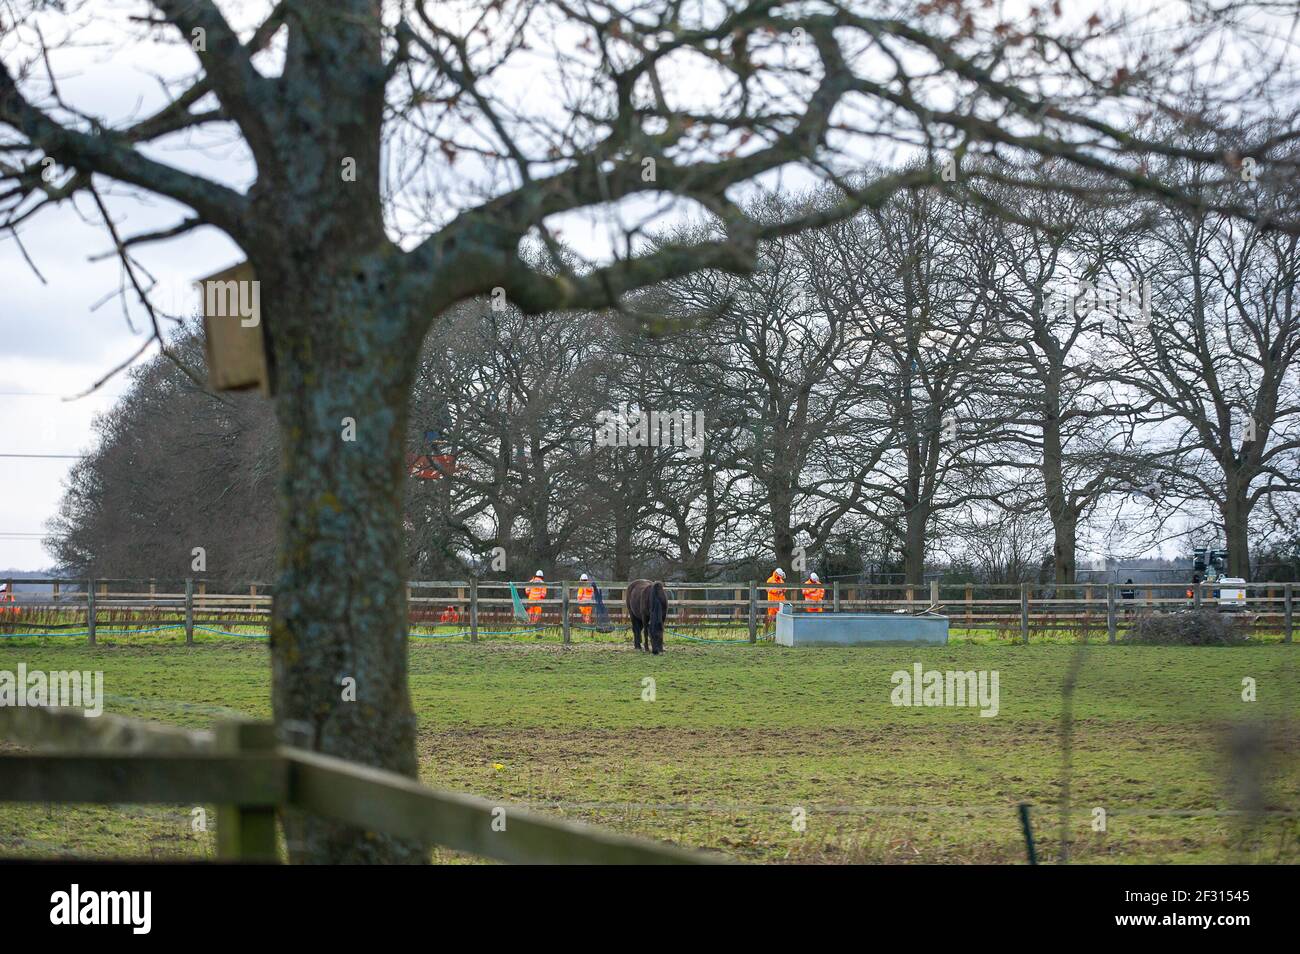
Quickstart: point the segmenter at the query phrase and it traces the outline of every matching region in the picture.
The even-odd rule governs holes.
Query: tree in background
[[[120,402],[95,422],[100,442],[70,473],[60,509],[48,526],[50,548],[60,567],[79,576],[176,579],[200,575],[217,584],[272,579],[275,554],[275,499],[278,450],[271,407],[255,396],[237,393],[214,398],[166,359],[158,357],[131,370],[132,384]],[[202,365],[202,344],[196,326],[181,328],[170,338],[172,352],[198,368]],[[196,571],[196,547],[201,547],[201,571]]]
[[[896,536],[906,583],[922,583],[927,552],[947,516],[977,502],[996,503],[995,481],[1000,463],[995,454],[1007,417],[1001,405],[989,408],[990,384],[999,376],[1002,357],[992,345],[1002,320],[993,301],[994,259],[973,240],[980,226],[962,221],[959,205],[936,189],[903,192],[860,217],[835,258],[837,267],[856,276],[861,288],[856,319],[865,336],[881,345],[872,359],[873,372],[879,376],[879,416],[893,427],[881,448],[881,466],[870,470],[859,509]]]
[[[861,440],[864,431],[888,430],[870,413],[864,384],[872,374],[876,341],[856,319],[858,299],[850,288],[856,278],[826,261],[832,227],[764,242],[754,271],[742,277],[707,271],[666,283],[658,290],[665,313],[685,324],[707,323],[707,333],[696,338],[705,366],[712,420],[737,429],[729,467],[753,502],[752,516],[771,541],[767,557],[786,568],[817,553],[839,519],[861,501],[862,481],[879,460],[885,444]],[[784,221],[793,215],[788,204],[774,199],[748,214],[756,221]]]
[[[1047,167],[1045,176],[1073,182],[1076,191],[1024,193],[1021,204],[1031,224],[1002,220],[984,221],[970,235],[1000,264],[994,299],[1001,320],[995,343],[1005,364],[986,386],[1007,417],[1006,463],[1024,479],[1013,482],[999,502],[1007,509],[1035,515],[1045,506],[1053,530],[1052,578],[1059,584],[1075,583],[1081,526],[1107,496],[1146,485],[1150,461],[1135,437],[1154,402],[1135,389],[1122,386],[1116,379],[1138,369],[1137,359],[1110,348],[1105,331],[1121,322],[1142,322],[1140,288],[1131,282],[1117,282],[1113,267],[1127,257],[1149,223],[1127,203],[1094,195],[1105,183],[1090,175]]]
[[[1158,462],[1170,485],[1194,513],[1209,515],[1217,538],[1227,545],[1229,575],[1250,577],[1251,518],[1261,501],[1299,493],[1300,413],[1300,250],[1297,237],[1217,213],[1187,214],[1161,208],[1157,226],[1142,235],[1128,261],[1151,282],[1153,303],[1150,324],[1113,328],[1114,353],[1126,355],[1124,367],[1107,369],[1108,376],[1141,392],[1169,423]],[[1239,184],[1243,202],[1254,203],[1261,224],[1287,214],[1297,198],[1294,186],[1272,189],[1256,184]],[[1213,188],[1218,174],[1213,169],[1173,165],[1167,175],[1182,179],[1189,188]]]

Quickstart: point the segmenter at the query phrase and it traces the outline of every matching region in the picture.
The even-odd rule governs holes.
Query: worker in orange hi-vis
[[[803,601],[811,603],[819,603],[825,599],[825,590],[816,573],[810,573],[809,578],[804,581],[802,593]],[[823,607],[814,605],[805,607],[807,612],[823,612]]]
[[[526,597],[532,605],[528,605],[527,612],[531,622],[539,622],[543,611],[540,601],[546,599],[548,590],[544,580],[543,572],[539,569],[535,573],[533,578],[529,582],[529,586],[525,589]]]
[[[767,592],[767,598],[769,602],[779,603],[784,601],[786,597],[784,586],[786,577],[784,570],[778,566],[765,582],[770,585],[779,584],[775,586],[770,586]],[[773,624],[780,608],[777,604],[768,607],[767,612],[768,622]]]
[[[593,611],[594,588],[590,581],[589,577],[586,573],[580,575],[580,583],[576,594],[579,605],[579,611],[585,624],[589,622]]]
[[[16,602],[15,592],[11,591],[7,583],[0,583],[0,603],[8,603],[12,604]],[[8,614],[16,616],[22,614],[22,607],[13,605],[11,606],[0,606],[0,615]]]

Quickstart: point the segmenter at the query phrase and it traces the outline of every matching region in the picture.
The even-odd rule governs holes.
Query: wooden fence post
[[[569,580],[561,581],[562,642],[566,645],[570,644],[571,639],[570,620],[569,591],[570,587]]]
[[[93,579],[87,581],[87,591],[88,645],[93,646],[96,644],[96,605],[95,582]]]
[[[52,588],[52,601],[56,603],[60,601],[60,581],[56,579],[53,581]]]
[[[187,578],[185,582],[185,623],[186,645],[193,645],[194,620],[193,607],[193,578]]]
[[[932,608],[937,608],[940,602],[939,585],[939,581],[933,578],[930,582],[930,603]]]
[[[1020,618],[1021,640],[1024,645],[1029,643],[1029,584],[1023,581],[1020,585]]]
[[[1293,590],[1294,588],[1292,583],[1285,583],[1283,589],[1284,611],[1284,642],[1290,644],[1293,640]]]
[[[840,582],[836,580],[832,583],[833,593],[833,611],[837,613],[840,612],[841,607],[840,586]]]
[[[1117,632],[1117,621],[1115,583],[1110,581],[1106,586],[1107,618],[1107,623],[1108,643],[1113,644],[1116,642]]]
[[[749,630],[749,642],[752,644],[756,643],[757,631],[757,581],[751,580],[749,584],[749,616],[748,620]]]
[[[973,584],[967,583],[965,589],[965,609],[966,629],[971,628],[972,624]]]
[[[1193,584],[1194,607],[1198,610],[1202,608],[1203,602],[1203,584],[1199,582]]]
[[[471,643],[477,642],[478,634],[478,578],[474,577],[471,581],[470,592],[469,619],[470,617],[470,639]]]
[[[279,860],[276,826],[276,808],[272,806],[250,806],[235,804],[217,805],[217,848],[220,859],[247,862],[275,862]],[[238,720],[217,723],[215,737],[217,751],[225,754],[240,755],[273,751],[277,744],[272,723]]]
[[[255,583],[250,585],[249,592],[251,597],[256,597],[257,593],[257,588]],[[253,600],[250,600],[249,609],[250,613],[256,612],[256,602],[254,598]]]

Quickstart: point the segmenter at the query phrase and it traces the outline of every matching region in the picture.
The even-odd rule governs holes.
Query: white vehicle
[[[1244,609],[1246,605],[1246,582],[1243,578],[1233,577],[1221,577],[1216,582],[1218,604],[1221,610],[1229,610]]]

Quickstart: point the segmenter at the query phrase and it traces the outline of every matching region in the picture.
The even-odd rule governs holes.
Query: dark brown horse
[[[642,650],[642,631],[645,630],[645,649],[655,654],[663,653],[664,623],[667,614],[668,598],[662,582],[639,578],[629,583],[625,592],[625,602],[632,624],[635,650]]]

